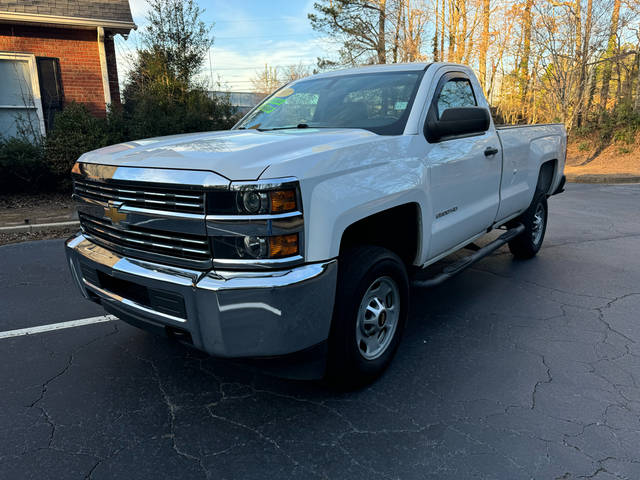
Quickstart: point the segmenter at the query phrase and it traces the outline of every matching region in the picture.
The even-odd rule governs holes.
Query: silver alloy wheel
[[[532,240],[534,245],[538,245],[540,243],[544,229],[544,221],[545,210],[543,204],[539,203],[537,207],[533,218],[532,227]]]
[[[384,276],[375,280],[368,288],[360,304],[356,326],[356,344],[361,356],[367,360],[373,360],[381,356],[388,348],[396,331],[400,314],[400,293],[395,281],[390,276]]]

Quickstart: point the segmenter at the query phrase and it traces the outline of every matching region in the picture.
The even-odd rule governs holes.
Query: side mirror
[[[480,134],[488,130],[490,125],[490,115],[487,109],[480,107],[470,107],[450,108],[445,110],[442,114],[439,120],[435,112],[435,107],[432,107],[429,112],[425,124],[425,135],[428,141],[432,143],[447,137],[462,135]]]

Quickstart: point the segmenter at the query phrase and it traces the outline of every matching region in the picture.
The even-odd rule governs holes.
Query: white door
[[[484,231],[493,224],[499,205],[499,194],[501,171],[501,157],[500,144],[495,130],[492,125],[488,131],[478,135],[445,139],[431,145],[427,159],[430,172],[429,184],[433,218],[431,244],[429,258],[432,258]],[[442,112],[448,108],[478,106],[471,81],[464,73],[449,72],[439,79],[432,107],[437,109],[438,119]]]

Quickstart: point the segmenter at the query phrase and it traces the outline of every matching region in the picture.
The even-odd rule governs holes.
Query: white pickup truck
[[[322,377],[354,385],[372,380],[388,365],[396,350],[408,317],[410,271],[425,267],[462,248],[493,229],[505,228],[503,236],[422,284],[432,287],[506,242],[516,258],[531,258],[541,249],[547,221],[547,197],[563,190],[567,132],[561,124],[496,128],[479,84],[470,67],[446,63],[367,66],[315,75],[286,85],[264,100],[229,131],[190,134],[128,142],[84,154],[73,167],[74,189],[82,231],[65,243],[71,272],[84,296],[103,305],[107,311],[132,324],[164,333],[218,357],[256,359],[265,365],[277,365],[293,377]]]

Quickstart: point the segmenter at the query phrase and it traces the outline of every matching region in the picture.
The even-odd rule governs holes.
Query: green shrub
[[[611,143],[613,141],[629,144],[635,143],[636,134],[640,129],[640,112],[634,111],[633,106],[628,103],[620,103],[612,111],[605,111],[597,115],[592,115],[586,120],[584,125],[575,131],[577,137],[586,137],[595,136],[604,145]]]
[[[619,154],[628,154],[632,152],[632,150],[630,147],[626,146],[621,146],[617,148],[617,150]]]
[[[228,129],[235,123],[234,110],[227,98],[223,97],[209,97],[206,91],[199,89],[195,89],[178,94],[168,95],[164,91],[150,88],[138,90],[129,89],[125,90],[125,101],[121,115],[125,123],[128,139],[136,139],[195,132]]]
[[[76,160],[84,153],[109,145],[149,137],[229,128],[236,120],[228,98],[218,97],[210,98],[204,90],[193,89],[173,98],[155,94],[151,91],[140,91],[124,105],[112,109],[104,119],[93,116],[83,104],[71,103],[55,116],[52,128],[43,140],[31,140],[26,137],[0,140],[0,193],[32,191],[47,189],[70,190],[70,172]]]
[[[582,152],[584,151],[588,151],[590,147],[588,142],[580,142],[578,145],[578,150]]]
[[[71,103],[55,116],[53,129],[48,132],[45,142],[45,154],[50,168],[53,174],[62,177],[67,178],[75,161],[84,153],[108,145],[109,139],[107,133],[106,120],[94,117],[83,104]]]
[[[27,139],[19,138],[0,139],[0,189],[1,193],[28,192],[55,187],[50,180],[50,171],[44,157],[43,145],[39,143],[33,143]]]
[[[106,139],[106,144],[111,145],[126,142],[132,139],[129,133],[128,123],[123,110],[122,106],[118,105],[108,110],[106,119],[102,122]]]

